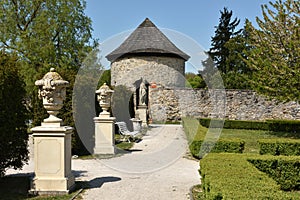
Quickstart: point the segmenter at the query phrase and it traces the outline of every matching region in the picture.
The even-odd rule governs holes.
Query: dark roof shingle
[[[126,54],[144,53],[167,54],[171,54],[180,57],[187,61],[190,57],[179,49],[151,22],[147,17],[130,36],[116,49],[106,56],[107,59],[112,62]]]

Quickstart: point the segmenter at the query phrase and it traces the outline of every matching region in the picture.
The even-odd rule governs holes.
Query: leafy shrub
[[[300,162],[299,157],[293,157],[279,156],[281,157],[275,156],[277,157],[271,156],[260,156],[262,157],[250,158],[247,160],[251,163],[261,171],[266,173],[270,176],[280,185],[281,189],[286,190],[299,190],[300,188]]]
[[[242,199],[246,200],[259,199],[296,199],[300,198],[300,193],[287,193],[281,190],[279,185],[271,178],[266,174],[260,171],[247,161],[248,154],[215,153],[211,153],[200,161],[200,173],[202,177],[202,190],[206,199]]]
[[[300,156],[300,140],[298,139],[284,139],[280,138],[282,139],[263,139],[258,141],[260,146],[260,154],[269,154],[277,156],[279,155],[294,156]]]
[[[28,156],[27,143],[28,139],[26,121],[27,116],[27,112],[24,101],[25,95],[24,83],[21,79],[19,75],[17,63],[17,58],[9,55],[7,55],[2,52],[0,55],[0,153],[0,176],[4,175],[6,169],[12,167],[16,169],[23,167],[24,162],[28,160]]]

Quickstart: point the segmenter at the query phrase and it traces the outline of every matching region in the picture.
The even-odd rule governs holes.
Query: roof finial
[[[147,17],[139,26],[138,28],[149,27],[156,27],[151,20]]]

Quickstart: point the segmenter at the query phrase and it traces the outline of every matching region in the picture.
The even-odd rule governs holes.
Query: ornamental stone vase
[[[72,173],[71,166],[72,165],[71,158],[71,143],[73,131],[72,127],[62,125],[62,120],[56,117],[63,104],[66,94],[66,87],[68,86],[68,82],[62,79],[62,77],[56,72],[54,68],[51,68],[49,72],[40,80],[36,81],[35,83],[39,88],[39,93],[38,91],[39,98],[42,98],[44,107],[49,114],[49,117],[42,122],[41,126],[34,127],[31,129],[34,142],[34,172],[35,176],[32,180],[30,193],[39,194],[66,194],[73,190],[75,185],[75,179]]]
[[[58,123],[56,122],[62,123],[62,120],[57,117],[56,116],[63,105],[63,101],[65,100],[66,96],[66,88],[69,84],[69,82],[62,79],[62,78],[57,72],[56,73],[54,68],[50,68],[50,72],[46,73],[42,79],[38,80],[34,83],[39,87],[38,95],[43,101],[43,105],[49,115],[48,119],[44,119],[45,124],[46,123]]]
[[[97,99],[99,102],[99,104],[103,111],[98,115],[110,115],[110,113],[108,111],[111,106],[111,98],[112,94],[114,91],[110,89],[108,85],[105,82],[97,91],[96,89]]]
[[[99,102],[99,104],[103,111],[99,114],[99,116],[94,118],[95,128],[95,141],[94,154],[98,155],[103,154],[115,154],[115,141],[114,137],[115,129],[115,119],[114,117],[110,117],[110,113],[108,111],[111,105],[111,98],[113,91],[107,86],[105,82],[97,91],[96,89],[97,99]]]

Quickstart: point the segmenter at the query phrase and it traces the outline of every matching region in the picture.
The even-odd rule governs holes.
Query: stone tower
[[[169,88],[185,87],[185,63],[189,58],[189,56],[179,49],[147,18],[129,35],[129,36],[121,45],[105,57],[111,62],[111,86],[118,86],[123,85],[132,92],[133,106],[135,116],[131,116],[142,120],[145,125],[149,119],[159,120],[158,118],[154,118],[152,113],[156,113],[156,106],[151,106],[156,100],[151,97],[151,87],[158,85]],[[124,113],[114,113],[115,116],[122,115]],[[145,85],[145,89],[141,90],[142,85]]]
[[[147,17],[119,47],[105,57],[111,62],[111,86],[121,85],[125,85],[129,87],[138,80],[142,78],[148,83],[154,82],[165,86],[174,87],[184,86],[185,82],[184,78],[185,68],[185,63],[189,58],[189,56],[176,47]]]

